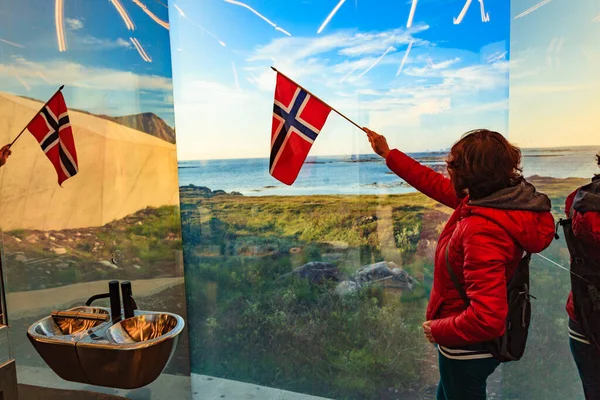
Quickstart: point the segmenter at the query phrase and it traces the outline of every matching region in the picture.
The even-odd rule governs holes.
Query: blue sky
[[[155,21],[144,11],[143,6],[160,20],[168,23],[168,9],[155,0],[111,0],[77,1],[64,0],[63,22],[66,51],[59,53],[55,14],[55,1],[46,0],[4,1],[1,11],[2,26],[0,30],[0,90],[44,100],[52,94],[61,83],[66,85],[64,93],[69,106],[99,114],[120,115],[151,111],[161,116],[169,124],[174,125],[169,31]],[[115,2],[123,7],[134,26],[134,30],[129,29],[115,6]],[[152,62],[145,62],[130,38],[136,38]]]
[[[45,100],[63,82],[69,106],[100,114],[119,115],[153,111],[173,126],[173,85],[177,102],[177,127],[180,159],[268,157],[274,77],[269,65],[274,65],[361,124],[385,134],[392,145],[409,151],[446,149],[465,130],[483,126],[508,133],[510,139],[526,147],[597,144],[600,68],[596,39],[600,33],[600,7],[595,0],[581,0],[574,9],[567,0],[511,2],[489,1],[484,4],[490,20],[483,23],[478,0],[473,0],[460,24],[453,23],[467,0],[418,0],[411,29],[406,28],[413,0],[346,0],[320,34],[316,32],[339,0],[248,0],[244,3],[264,15],[268,22],[232,0],[174,0],[165,8],[165,0],[126,0],[64,1],[64,24],[67,52],[58,52],[54,9],[56,0],[7,1],[0,10],[0,90]],[[370,151],[363,134],[333,113],[310,153],[315,155],[365,153]],[[172,55],[169,44],[169,31],[144,12],[141,5],[171,26]],[[117,11],[116,2],[124,8],[136,27],[132,32]],[[130,38],[136,38],[153,62],[145,62]],[[396,76],[411,41],[412,46],[400,75]],[[510,57],[510,106],[507,100],[509,53]],[[512,49],[508,49],[509,32],[512,38]]]
[[[484,5],[486,14],[482,17],[479,0],[472,1],[460,24],[453,23],[465,5],[465,0],[418,0],[411,28],[406,27],[413,1],[381,0],[347,0],[319,34],[318,29],[340,1],[336,0],[301,0],[273,1],[175,0],[170,2],[176,118],[180,160],[198,159],[268,157],[273,94],[275,76],[268,66],[273,65],[358,122],[386,135],[391,143],[408,151],[435,150],[448,147],[466,130],[478,127],[507,131],[509,2],[492,1]],[[363,133],[333,114],[313,147],[312,155],[365,153],[370,151]],[[397,75],[410,42],[413,43],[401,73]],[[268,22],[249,10],[244,4],[259,12]]]

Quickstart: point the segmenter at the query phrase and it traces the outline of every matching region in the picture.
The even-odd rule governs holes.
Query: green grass
[[[101,227],[46,232],[22,230],[6,232],[4,243],[5,254],[22,253],[28,260],[43,259],[47,261],[40,264],[32,264],[17,262],[9,262],[6,269],[9,291],[14,292],[47,288],[104,279],[116,273],[112,268],[100,265],[99,261],[109,261],[116,250],[120,250],[123,256],[118,274],[121,279],[143,279],[161,276],[171,276],[175,274],[176,253],[180,251],[182,246],[179,210],[171,205],[166,207],[144,209],[134,214]],[[59,256],[52,251],[52,246],[66,249],[66,254]],[[71,266],[58,268],[52,265],[68,261]],[[26,239],[34,237],[34,243]]]
[[[256,197],[182,198],[184,249],[191,335],[202,339],[192,340],[192,367],[195,372],[342,399],[376,398],[382,390],[393,387],[399,390],[420,389],[426,379],[422,376],[423,356],[428,346],[419,333],[429,290],[422,286],[400,297],[373,287],[347,299],[336,296],[331,285],[310,286],[306,282],[280,279],[297,265],[327,258],[329,254],[342,252],[347,256],[337,263],[342,271],[351,274],[361,265],[382,260],[380,219],[386,212],[391,216],[389,238],[408,270],[423,270],[427,262],[415,256],[423,215],[434,203],[419,194],[387,197],[365,196]],[[237,250],[267,245],[277,250],[275,254],[264,257],[240,256]],[[301,248],[300,254],[289,255],[292,247]],[[341,241],[344,250],[335,247]]]
[[[435,359],[420,330],[430,289],[433,270],[431,253],[449,210],[419,194],[384,196],[229,197],[199,198],[182,191],[182,213],[188,311],[191,337],[192,368],[195,372],[338,399],[387,398],[390,388],[399,391],[398,397],[415,395],[436,382]],[[534,316],[527,353],[522,361],[505,366],[501,390],[504,399],[576,398],[580,393],[579,382],[569,354],[564,306],[569,287],[569,274],[535,257],[531,267],[532,292],[540,299],[534,302]],[[307,261],[332,260],[345,274],[352,274],[359,266],[382,260],[395,261],[421,282],[412,292],[390,293],[374,286],[346,299],[334,295],[334,285],[311,286],[302,281],[280,279],[283,275]],[[585,180],[556,180],[536,178],[533,183],[552,198],[554,217],[562,217],[565,196]],[[567,267],[569,259],[564,241],[552,243],[545,255]],[[261,256],[248,254],[249,250],[268,246],[276,252]],[[291,248],[300,248],[298,253],[290,254]],[[340,252],[341,258],[331,258]]]

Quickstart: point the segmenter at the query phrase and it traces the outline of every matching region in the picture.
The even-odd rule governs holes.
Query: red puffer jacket
[[[550,212],[550,200],[525,181],[514,187],[502,190],[489,197],[475,201],[458,197],[450,180],[397,150],[391,150],[386,161],[389,168],[408,183],[427,196],[455,210],[441,233],[436,251],[434,263],[434,279],[426,316],[427,320],[432,320],[431,330],[437,344],[444,346],[461,346],[480,343],[495,339],[504,333],[507,313],[507,283],[513,275],[525,250],[532,253],[540,252],[551,244],[554,234],[554,220]],[[448,244],[450,265],[465,289],[471,304],[467,308],[453,284],[446,268],[445,251]]]
[[[576,211],[575,208],[579,208],[577,204],[581,202],[582,198],[575,199],[577,194],[581,188],[578,188],[567,197],[565,205],[565,211],[567,218],[572,218],[572,224],[573,232],[576,236],[589,245],[592,255],[600,259],[600,212],[589,212],[581,213]],[[572,293],[569,293],[566,308],[569,316],[573,321],[577,321]],[[600,181],[600,175],[594,178],[594,182]]]

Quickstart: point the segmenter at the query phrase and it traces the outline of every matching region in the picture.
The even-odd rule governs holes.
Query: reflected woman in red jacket
[[[569,316],[569,327],[570,345],[573,357],[577,366],[587,400],[600,400],[600,344],[598,340],[600,336],[600,324],[597,316],[589,316],[590,309],[580,303],[587,301],[583,295],[588,287],[588,283],[596,284],[600,280],[597,269],[600,264],[600,175],[596,175],[589,184],[577,189],[567,197],[565,205],[566,216],[571,220],[572,234],[572,240],[578,242],[573,248],[584,249],[585,254],[571,254],[571,258],[585,256],[586,260],[585,264],[572,265],[570,269],[577,268],[577,274],[571,276],[571,280],[575,290],[569,294],[566,308]],[[600,168],[600,151],[596,157],[597,164]],[[583,317],[587,322],[587,329],[583,328],[586,326]],[[587,281],[581,281],[583,277]],[[590,338],[590,333],[594,338]]]
[[[473,400],[486,399],[486,383],[488,377],[500,364],[486,348],[485,343],[503,335],[508,312],[507,299],[507,285],[525,252],[536,253],[545,249],[552,242],[554,233],[554,220],[550,212],[551,204],[548,197],[540,193],[522,177],[520,168],[521,152],[498,133],[486,130],[477,130],[469,132],[453,146],[447,160],[450,179],[421,164],[398,150],[390,150],[385,137],[365,128],[374,151],[385,159],[388,167],[401,178],[422,193],[454,210],[439,238],[434,261],[434,279],[423,330],[428,340],[438,345],[440,378],[437,400]],[[449,263],[471,303],[467,308],[453,284],[446,267],[445,248],[449,248]]]

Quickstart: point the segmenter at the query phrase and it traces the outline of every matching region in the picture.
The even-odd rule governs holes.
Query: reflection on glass
[[[13,155],[2,169],[0,192],[0,216],[7,283],[11,342],[18,364],[43,376],[49,372],[47,381],[58,387],[66,384],[51,374],[26,338],[26,330],[33,322],[48,316],[55,310],[65,310],[84,303],[91,294],[105,292],[107,280],[132,280],[138,306],[151,311],[167,310],[185,316],[185,300],[181,263],[181,232],[178,205],[177,171],[168,16],[168,8],[160,2],[114,0],[105,2],[25,0],[3,4],[1,16],[3,29],[0,40],[0,143],[9,143],[58,87],[62,84],[79,159],[79,173],[59,187],[55,172],[31,134],[26,132],[12,148]],[[189,374],[187,350],[182,342],[165,373],[183,375]],[[159,382],[145,389],[141,396],[161,396],[162,386]],[[86,328],[85,324],[71,325],[61,321],[61,328],[72,332]],[[35,384],[32,373],[19,372],[20,382]],[[190,396],[182,386],[181,399]]]
[[[376,6],[367,2],[264,2],[249,9],[238,2],[203,4],[180,0],[171,21],[174,43],[175,94],[177,113],[182,219],[189,307],[193,373],[240,382],[231,385],[256,384],[335,399],[390,398],[420,398],[434,394],[437,381],[436,350],[424,340],[421,329],[431,284],[434,253],[441,228],[449,216],[449,210],[432,202],[390,173],[381,159],[373,154],[363,132],[332,114],[317,138],[297,181],[288,187],[269,176],[269,149],[275,79],[271,64],[353,120],[386,135],[389,141],[436,171],[445,172],[446,149],[464,132],[478,126],[508,132],[509,5],[458,1],[440,3],[386,1]],[[199,36],[198,24],[226,42],[224,47],[211,35]],[[499,394],[501,379],[495,375],[489,388]]]
[[[543,1],[512,2],[511,35],[512,39],[510,85],[510,139],[523,146],[536,149],[525,152],[524,171],[527,176],[535,175],[534,184],[551,197],[555,219],[565,218],[565,199],[573,190],[588,182],[597,170],[594,155],[600,147],[599,126],[596,116],[599,101],[594,87],[600,76],[597,66],[599,25],[593,21],[600,11],[596,2],[586,1],[575,4]],[[581,384],[569,349],[568,320],[565,305],[570,286],[569,267],[569,254],[563,237],[542,254],[533,257],[531,266],[532,292],[538,298],[533,304],[532,324],[526,360],[504,368],[503,385],[503,396],[537,399],[558,398],[584,398]]]
[[[382,3],[349,2],[311,3],[296,1],[253,4],[230,1],[200,5],[190,0],[179,0],[173,20],[175,82],[184,245],[192,343],[192,371],[199,374],[335,398],[421,398],[433,395],[438,377],[434,350],[424,342],[420,328],[431,284],[433,252],[450,211],[415,193],[413,188],[387,172],[385,165],[372,155],[363,134],[333,115],[317,138],[297,181],[289,188],[269,176],[269,137],[275,77],[269,66],[277,68],[356,121],[386,135],[391,143],[438,172],[445,172],[446,149],[464,132],[480,126],[502,132],[523,149],[524,176],[552,199],[555,219],[563,216],[565,196],[597,172],[593,158],[599,146],[596,114],[598,70],[597,33],[599,8],[591,1],[573,4],[545,1],[511,5],[470,1]],[[564,304],[569,288],[569,256],[562,239],[532,259],[533,320],[527,353],[520,362],[503,365],[488,381],[489,398],[579,398],[582,394],[569,349]]]

